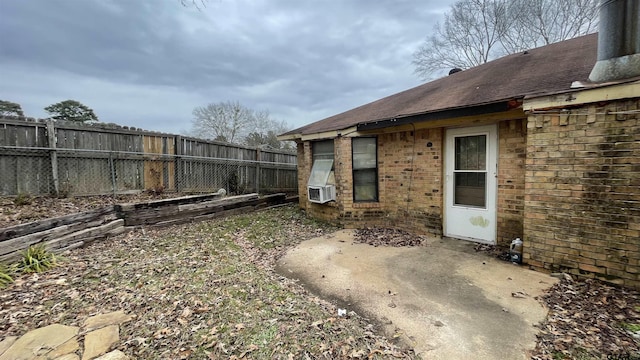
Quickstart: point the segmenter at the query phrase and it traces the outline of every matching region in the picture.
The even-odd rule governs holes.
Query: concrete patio
[[[401,248],[381,247],[353,243],[354,230],[342,230],[330,235],[306,241],[290,251],[278,262],[278,271],[288,277],[298,279],[311,291],[336,301],[340,308],[355,312],[381,324],[389,335],[403,340],[425,359],[526,359],[528,350],[535,346],[536,324],[544,320],[547,310],[535,299],[558,280],[545,274],[499,260],[475,251],[473,243],[454,239],[429,238],[426,246]]]

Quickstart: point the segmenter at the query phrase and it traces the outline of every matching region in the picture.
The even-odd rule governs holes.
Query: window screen
[[[333,177],[332,175],[334,163],[334,140],[324,140],[322,141],[316,141],[312,143],[312,160],[313,160],[311,173],[307,185],[312,186],[325,186],[333,183]]]

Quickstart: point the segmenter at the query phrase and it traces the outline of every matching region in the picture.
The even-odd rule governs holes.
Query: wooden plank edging
[[[272,194],[261,197],[257,194],[248,194],[222,198],[218,193],[161,200],[136,204],[128,204],[114,205],[86,212],[72,214],[14,226],[0,230],[0,262],[19,259],[20,252],[35,244],[42,243],[51,251],[58,253],[77,248],[97,240],[104,239],[121,234],[131,225],[167,226],[189,222],[201,221],[236,214],[244,213],[288,203],[293,200],[282,193]]]
[[[44,231],[69,224],[81,222],[88,222],[96,219],[102,216],[110,214],[115,214],[115,209],[113,205],[110,205],[105,207],[85,212],[76,213],[48,219],[21,224],[5,228],[0,230],[0,243],[10,239]]]

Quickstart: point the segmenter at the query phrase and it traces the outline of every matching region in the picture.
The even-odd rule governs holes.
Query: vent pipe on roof
[[[589,79],[594,82],[604,82],[640,76],[640,1],[634,0],[602,0],[600,7],[597,62],[591,72]]]

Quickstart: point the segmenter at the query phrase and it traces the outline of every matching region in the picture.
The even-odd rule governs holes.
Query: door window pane
[[[486,135],[476,135],[472,136],[456,137],[455,140],[455,170],[486,170]]]
[[[454,200],[455,205],[485,207],[486,191],[486,172],[456,172],[454,179]]]
[[[487,154],[486,135],[475,135],[471,136],[463,136],[455,138],[455,158],[454,181],[454,205],[481,207],[486,207],[486,161]]]

